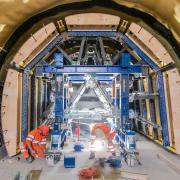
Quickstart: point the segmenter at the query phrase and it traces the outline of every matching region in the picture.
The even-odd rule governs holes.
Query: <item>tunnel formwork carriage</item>
[[[6,146],[9,156],[13,156],[19,152],[19,146],[22,140],[24,140],[28,131],[36,127],[48,119],[54,118],[55,101],[59,99],[59,116],[64,120],[70,118],[69,109],[73,109],[70,103],[74,102],[77,97],[70,91],[79,84],[76,94],[89,76],[101,87],[107,85],[106,89],[110,88],[110,91],[98,90],[102,93],[107,93],[113,107],[113,113],[112,118],[118,128],[122,127],[124,122],[130,122],[136,130],[170,150],[178,154],[180,153],[180,148],[178,131],[180,130],[178,119],[179,115],[179,104],[178,100],[180,90],[179,81],[178,63],[173,61],[178,58],[177,49],[170,51],[164,47],[162,39],[158,39],[155,34],[151,33],[144,27],[123,16],[105,14],[106,9],[102,9],[100,14],[96,8],[92,7],[91,13],[83,13],[75,6],[74,15],[68,15],[69,11],[64,7],[64,15],[50,13],[45,15],[38,15],[43,18],[42,22],[38,22],[36,26],[29,29],[14,45],[14,49],[10,51],[1,69],[1,79],[3,83],[1,105],[2,147]],[[57,79],[62,88],[58,97],[55,95],[57,91],[56,85]],[[81,98],[88,103],[89,99],[85,96]],[[102,95],[101,103],[110,102],[104,100]],[[111,105],[107,106],[106,113],[111,107]],[[116,8],[113,12],[117,12]],[[32,18],[32,23],[35,23]]]

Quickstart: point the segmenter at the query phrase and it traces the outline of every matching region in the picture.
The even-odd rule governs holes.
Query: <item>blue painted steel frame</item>
[[[131,57],[128,53],[123,53],[122,57],[121,64],[119,67],[118,65],[112,66],[89,66],[91,65],[85,66],[63,66],[51,65],[37,66],[36,70],[36,75],[41,76],[44,74],[48,73],[52,73],[57,75],[56,76],[59,74],[66,73],[74,73],[72,74],[81,73],[111,73],[109,74],[116,73],[120,73],[122,74],[121,79],[122,77],[122,83],[121,88],[122,86],[121,93],[122,91],[120,98],[121,96],[121,126],[122,128],[125,127],[126,122],[129,120],[129,74],[137,73],[141,73],[142,71],[142,66],[140,65],[134,65],[132,66],[130,65]],[[76,75],[76,79],[77,79],[78,75],[77,77]],[[74,77],[73,75],[71,78]]]
[[[59,43],[60,43],[61,40],[59,36],[56,36],[39,54],[33,59],[32,60],[26,67],[24,72],[23,75],[22,80],[23,78],[22,84],[23,82],[22,91],[22,129],[21,127],[22,134],[22,138],[21,136],[22,142],[27,137],[28,129],[28,98],[29,94],[28,91],[29,76],[29,72],[38,62],[42,60],[45,55]]]
[[[59,43],[60,43],[61,40],[59,36],[57,36],[42,50],[37,56],[36,55],[34,59],[32,59],[32,61],[26,66],[25,70],[29,70],[31,69],[41,61],[45,55],[47,55],[50,51],[52,49]]]
[[[22,140],[25,140],[27,136],[28,130],[28,93],[29,95],[28,91],[28,87],[29,75],[27,72],[24,72],[22,78],[23,83],[22,92],[23,93],[22,98],[22,126],[21,124],[22,128],[21,126],[22,130],[21,130],[22,132]]]
[[[120,98],[120,107],[121,113],[120,117],[121,123],[121,127],[122,129],[126,127],[126,124],[129,120],[129,74],[121,74],[121,83]]]
[[[64,105],[63,104],[64,100],[63,102],[63,87],[64,89],[63,80],[63,74],[56,74],[55,77],[56,77],[55,81],[56,85],[55,98],[55,123],[62,123],[64,119],[63,114]],[[59,67],[63,67],[63,55],[60,53],[56,53],[54,57],[55,63],[55,65]]]
[[[160,67],[155,63],[154,62],[151,58],[142,51],[132,40],[125,35],[121,34],[120,35],[121,39],[132,49],[136,52],[141,59],[145,62],[155,71],[161,70],[160,69]]]
[[[128,123],[129,119],[129,73],[122,73],[120,77],[121,86],[120,87],[120,108],[121,112],[120,116],[121,128],[122,129],[126,128],[126,124]],[[122,53],[121,58],[121,62],[120,60],[121,65],[123,68],[127,68],[127,70],[130,65],[131,59],[131,55],[128,53]]]
[[[78,76],[79,75],[75,76],[70,76],[69,79],[71,81],[85,81],[84,75]],[[112,81],[112,78],[111,78],[107,76],[96,76],[95,79],[97,79],[99,81]]]
[[[170,144],[169,140],[168,125],[167,115],[166,106],[166,102],[164,88],[164,83],[163,76],[162,72],[158,71],[157,74],[157,88],[159,95],[159,101],[160,115],[161,119],[162,133],[163,142],[163,146],[169,146]]]
[[[124,74],[122,79],[126,79],[126,73],[130,72],[130,73],[134,73],[134,69],[128,69],[128,72],[127,72],[127,68],[123,69],[119,67],[88,67],[82,66],[84,67],[68,67],[66,66],[63,70],[62,68],[58,68],[54,66],[55,67],[47,67],[41,68],[41,73],[45,72],[52,72],[56,74],[60,73],[66,73],[64,72],[70,73],[74,72],[75,73],[89,73],[93,72],[97,73],[101,72],[108,73],[120,73]],[[164,89],[163,76],[161,72],[157,72],[157,79],[158,90],[160,95],[159,100],[160,113],[163,139],[163,145],[167,147],[170,143],[169,142],[168,125],[166,107],[165,96]],[[24,73],[23,76],[23,97],[22,128],[22,139],[26,139],[25,138],[27,134],[27,113],[28,91],[28,74]],[[142,59],[144,61],[156,72],[160,69],[158,65],[141,50],[135,43],[126,36],[122,34],[120,36],[123,41],[134,50],[136,51],[136,52]],[[110,37],[116,36],[117,32],[69,32],[69,36],[112,36]],[[39,62],[46,53],[47,50],[47,52],[52,48],[48,47],[47,48],[37,55],[31,63],[26,68],[26,70],[29,70]],[[50,43],[50,47],[52,44],[53,48],[57,42],[56,43]]]
[[[159,104],[160,114],[162,130],[163,144],[163,146],[168,146],[170,145],[169,138],[168,127],[168,123],[166,107],[166,101],[165,97],[164,84],[163,75],[161,71],[160,72],[160,67],[149,57],[130,39],[126,36],[122,34],[120,36],[123,41],[136,52],[141,59],[145,62],[156,72],[157,72],[157,84],[159,95]]]

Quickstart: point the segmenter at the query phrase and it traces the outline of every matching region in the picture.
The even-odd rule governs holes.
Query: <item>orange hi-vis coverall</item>
[[[26,138],[26,139],[23,143],[20,149],[22,154],[24,158],[28,158],[31,155],[37,158],[43,158],[45,154],[44,154],[46,147],[46,136],[44,136],[41,134],[41,130],[38,128],[36,129],[31,131]],[[28,147],[28,145],[32,145],[31,146],[35,153],[33,155],[30,151]]]

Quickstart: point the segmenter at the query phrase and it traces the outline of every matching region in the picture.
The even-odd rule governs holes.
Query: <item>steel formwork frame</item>
[[[165,93],[164,89],[164,85],[163,74],[161,71],[160,67],[148,56],[129,38],[126,36],[120,33],[120,36],[121,38],[124,42],[125,43],[138,54],[138,56],[152,68],[157,74],[157,84],[158,90],[157,88],[159,95],[159,104],[160,116],[162,129],[163,145],[164,146],[166,147],[170,145],[169,136],[168,127],[168,123],[166,107]]]
[[[31,69],[41,61],[45,55],[59,43],[60,43],[61,40],[59,36],[56,36],[39,54],[33,58],[31,62],[25,67],[22,78],[23,82],[22,91],[22,123],[21,127],[22,126],[21,132],[22,130],[22,135],[21,137],[22,141],[25,140],[26,137],[28,132],[28,95],[29,97],[28,88],[29,78]]]
[[[157,84],[159,95],[160,93],[159,100],[159,105],[161,121],[163,141],[163,146],[169,146],[168,122],[167,117],[165,97],[164,89],[163,76],[162,72],[160,71],[160,67],[148,56],[130,39],[125,35],[120,33],[112,32],[68,32],[69,36],[74,36],[78,37],[79,36],[83,37],[90,36],[101,36],[114,37],[120,34],[121,39],[132,49],[135,50],[139,57],[151,67],[157,74]],[[128,74],[135,73],[140,73],[142,69],[141,70],[141,66],[122,67],[122,66],[116,67],[118,66],[66,66],[62,67],[54,66],[46,66],[40,67],[36,73],[41,76],[44,73],[53,73],[59,76],[63,73],[101,73],[121,73],[122,80],[125,85],[121,87],[121,93],[125,92],[123,88],[129,87],[128,84],[129,77]],[[24,140],[27,134],[27,119],[28,115],[27,110],[28,102],[27,104],[28,96],[28,84],[29,72],[48,52],[60,42],[60,38],[58,36],[43,50],[27,65],[23,74],[23,98],[22,103],[23,101],[22,116],[22,140]],[[122,94],[121,105],[123,101],[125,108],[121,107],[122,109],[122,113],[121,122],[124,124],[123,116],[127,120],[129,115],[127,114],[128,108],[128,102],[129,104],[127,92],[124,94]]]
[[[100,73],[104,74],[111,73],[109,74],[116,73],[121,74],[121,96],[120,94],[121,100],[120,99],[121,105],[120,104],[121,111],[121,117],[120,115],[121,123],[121,128],[125,128],[126,122],[128,122],[129,118],[129,74],[137,73],[141,73],[142,71],[142,66],[140,65],[130,65],[131,57],[129,53],[125,53],[122,55],[121,64],[122,65],[110,66],[87,66],[89,65],[83,66],[84,65],[78,66],[66,66],[46,65],[37,67],[36,75],[39,76],[43,76],[43,74],[45,74],[52,73],[56,75],[60,75],[63,73],[69,73],[73,74],[82,73]]]

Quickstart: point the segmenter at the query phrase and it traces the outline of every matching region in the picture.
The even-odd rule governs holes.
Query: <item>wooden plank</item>
[[[171,105],[172,111],[173,125],[174,135],[175,147],[177,154],[180,154],[180,120],[179,122],[180,114],[180,76],[177,69],[173,70],[170,70],[169,73],[169,87],[170,93]]]
[[[18,75],[19,73],[14,70],[10,69],[9,69],[7,74],[4,86],[3,93],[1,110],[2,122],[2,126],[4,133],[4,138],[7,151],[9,156],[11,156],[16,155],[17,151],[17,133],[18,125],[17,127],[19,109],[18,106],[18,89],[19,85],[18,80]]]

